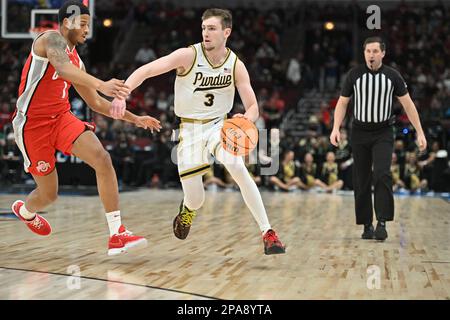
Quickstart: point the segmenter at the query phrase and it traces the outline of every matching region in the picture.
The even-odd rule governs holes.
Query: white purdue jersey
[[[177,74],[175,82],[174,100],[175,108],[175,113],[178,117],[185,118],[202,120],[207,119],[212,119],[225,116],[232,109],[234,100],[235,88],[235,68],[237,60],[237,56],[228,48],[227,56],[222,65],[213,67],[206,56],[202,43],[198,43],[192,46],[195,50],[195,55],[194,62],[190,70],[182,74]]]

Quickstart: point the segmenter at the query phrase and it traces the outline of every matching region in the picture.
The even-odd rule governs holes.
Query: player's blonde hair
[[[232,29],[232,15],[230,11],[226,9],[212,8],[205,10],[202,16],[202,21],[212,17],[217,17],[221,18],[222,26],[223,29],[228,28]]]

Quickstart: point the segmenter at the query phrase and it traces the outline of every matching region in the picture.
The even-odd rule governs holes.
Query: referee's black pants
[[[372,183],[374,187],[374,200],[375,212],[377,220],[392,221],[394,217],[394,203],[392,185],[392,177],[390,169],[392,157],[394,138],[393,127],[388,125],[369,129],[353,122],[352,138],[351,139],[354,162],[353,167],[353,179],[355,203],[356,224],[372,224],[373,220],[372,191]]]

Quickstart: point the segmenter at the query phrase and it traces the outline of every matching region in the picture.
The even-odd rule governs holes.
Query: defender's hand
[[[138,128],[139,127],[146,129],[149,129],[153,134],[153,130],[155,130],[158,132],[159,132],[161,128],[160,121],[152,117],[148,116],[139,116],[136,119],[135,124]]]
[[[124,80],[111,79],[111,80],[102,83],[98,90],[107,96],[121,99],[125,99],[130,93],[130,87],[124,83]]]

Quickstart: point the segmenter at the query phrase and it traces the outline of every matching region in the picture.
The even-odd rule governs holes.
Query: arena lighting
[[[329,30],[333,30],[335,26],[333,22],[329,21],[327,22],[325,22],[324,27],[325,29],[331,31]]]
[[[111,19],[104,19],[103,22],[103,26],[107,28],[111,27],[113,23]]]

